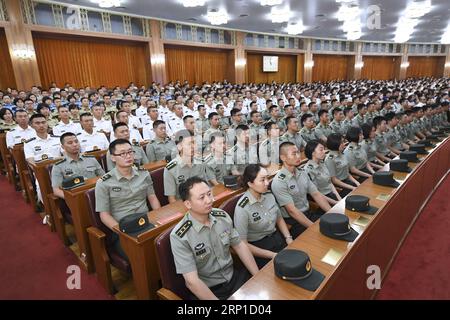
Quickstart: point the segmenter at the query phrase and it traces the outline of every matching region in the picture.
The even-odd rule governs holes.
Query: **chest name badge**
[[[112,190],[116,192],[117,192],[121,191],[121,187],[113,187]]]

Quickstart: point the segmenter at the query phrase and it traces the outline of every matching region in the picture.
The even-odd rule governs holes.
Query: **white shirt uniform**
[[[169,126],[172,133],[175,134],[180,130],[185,129],[185,128],[183,120],[178,117],[174,116],[176,117],[172,117],[169,122]]]
[[[58,158],[61,154],[61,147],[60,143],[59,138],[49,135],[48,134],[46,139],[42,139],[37,136],[33,138],[28,142],[24,144],[24,153],[26,159],[32,158],[37,161],[53,158]]]
[[[66,124],[61,121],[54,127],[53,128],[53,135],[57,136],[59,137],[65,133],[70,132],[75,134],[76,135],[82,131],[81,125],[78,123],[74,123],[71,121],[70,120],[68,124]]]
[[[109,133],[113,131],[111,120],[106,120],[102,118],[101,120],[96,120],[98,119],[94,118],[94,130],[95,132],[99,132],[102,130]]]
[[[139,142],[143,141],[142,137],[138,129],[129,128],[130,134],[130,142]],[[110,138],[110,142],[112,142],[117,139],[116,138],[114,134],[114,132],[111,132]]]
[[[170,115],[172,112],[166,107],[161,106],[158,108],[158,112],[160,119],[166,122],[170,119]]]
[[[189,115],[194,117],[194,119],[198,118],[198,112],[190,109],[191,108],[189,108],[185,106],[183,108],[183,112],[184,116],[185,116]]]
[[[25,129],[23,129],[19,126],[17,126],[13,129],[12,129],[6,133],[6,138],[7,148],[13,148],[15,144],[19,144],[34,137],[36,137],[36,133],[34,129],[29,126]]]
[[[133,128],[137,129],[142,128],[142,124],[139,118],[135,116],[131,115],[129,115],[129,119],[128,124],[129,128]]]
[[[145,106],[141,106],[137,108],[135,112],[136,116],[136,117],[141,118],[147,115],[147,108]]]
[[[216,104],[212,104],[212,106],[210,107],[207,105],[205,105],[206,112],[206,116],[207,118],[209,114],[213,112],[216,112],[215,105]]]
[[[109,145],[109,143],[104,133],[94,131],[92,135],[83,130],[81,134],[78,137],[79,143],[80,141],[81,152],[94,151],[92,150],[99,149],[104,150],[108,149]]]

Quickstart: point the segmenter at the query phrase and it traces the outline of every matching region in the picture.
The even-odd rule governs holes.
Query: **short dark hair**
[[[191,115],[187,115],[183,117],[183,121],[184,123],[187,119],[191,118],[195,118]]]
[[[155,129],[160,125],[163,124],[165,125],[166,123],[163,121],[161,120],[158,120],[154,121],[152,126],[154,130]]]
[[[77,135],[72,132],[67,132],[63,134],[60,136],[60,140],[61,146],[64,142],[64,139],[67,137],[73,137],[71,136],[77,137],[75,136]]]
[[[303,127],[304,122],[309,118],[311,118],[314,116],[308,113],[305,113],[301,118],[301,123]]]
[[[265,125],[264,127],[266,131],[271,129],[271,126],[275,124],[276,124],[276,123],[272,121],[268,121]]]
[[[282,150],[287,147],[293,146],[297,146],[294,143],[287,141],[283,142],[282,142],[279,147],[279,152],[280,156],[282,154]]]
[[[312,155],[315,150],[319,144],[325,147],[323,143],[318,140],[309,140],[305,148],[305,156],[309,159],[311,160],[312,159]]]
[[[241,112],[241,110],[237,108],[233,108],[230,113],[230,115],[233,117],[234,116],[239,112]]]
[[[216,112],[211,112],[208,116],[208,120],[211,120],[214,116],[218,116],[220,115]]]
[[[30,118],[29,121],[30,125],[32,123],[34,119],[39,118],[44,118],[45,120],[45,116],[39,113],[35,113],[37,114],[33,114]]]
[[[342,135],[337,133],[331,133],[327,138],[326,145],[327,143],[327,148],[332,151],[338,151],[340,146],[342,142]]]
[[[361,126],[362,134],[363,132],[364,139],[369,139],[369,137],[372,131],[373,125],[372,125],[368,123],[363,123]]]
[[[249,129],[248,125],[244,124],[241,124],[236,127],[236,131],[241,130],[245,131],[248,130],[249,130]]]
[[[318,113],[318,117],[320,118],[324,113],[328,114],[328,111],[323,109],[321,109]]]
[[[256,110],[254,110],[250,112],[250,118],[254,117],[252,116],[258,113],[260,113],[260,111]]]
[[[366,107],[366,105],[362,103],[361,103],[357,105],[357,110],[358,112],[362,109]]]
[[[346,107],[344,110],[344,115],[346,116],[351,110],[352,112],[352,108],[350,107]]]
[[[285,121],[286,127],[288,125],[291,119],[296,119],[296,117],[294,116],[290,116],[286,117],[284,121]]]
[[[393,112],[389,112],[384,116],[386,121],[388,122],[390,121],[396,117],[396,114]]]
[[[123,122],[118,122],[114,124],[113,127],[113,131],[115,132],[117,128],[121,127],[122,126],[126,126],[128,129],[128,124],[127,124]]]
[[[80,118],[80,123],[84,117],[92,117],[92,114],[90,113],[84,112],[86,113],[82,113],[79,118]]]
[[[332,112],[333,118],[334,118],[337,113],[342,111],[342,109],[337,107],[338,108],[334,108]]]
[[[194,176],[189,178],[184,182],[179,185],[179,192],[180,198],[184,201],[190,199],[190,193],[189,193],[193,186],[200,183],[204,183],[208,186],[207,182],[203,179],[197,176]]]
[[[350,142],[360,143],[359,142],[359,135],[360,137],[361,130],[359,127],[355,127],[353,126],[349,128],[346,135],[346,139]]]
[[[244,170],[243,175],[242,181],[244,188],[248,189],[248,184],[249,182],[253,182],[260,171],[262,167],[261,164],[257,163],[258,164],[250,164],[246,166]]]
[[[125,139],[117,139],[110,143],[109,148],[109,152],[112,156],[114,153],[117,145],[120,145],[127,144],[131,146],[131,142]]]
[[[386,118],[382,116],[376,116],[375,118],[374,116],[373,123],[374,127],[376,128],[383,122],[381,121],[386,121]]]
[[[69,107],[69,111],[70,111],[74,109],[79,109],[79,107],[75,104],[69,104],[68,109]]]

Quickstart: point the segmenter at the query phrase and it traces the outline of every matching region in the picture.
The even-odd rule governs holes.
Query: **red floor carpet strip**
[[[402,246],[377,296],[379,300],[396,299],[450,299],[450,190],[450,175],[445,180],[435,192],[417,220],[411,231]]]
[[[70,249],[65,247],[59,239],[56,233],[51,233],[47,226],[42,224],[40,216],[33,211],[31,206],[25,202],[20,193],[15,191],[12,185],[8,184],[6,177],[0,176],[0,216],[0,251],[1,255],[0,264],[0,299],[53,299],[64,300],[81,299],[85,300],[104,299],[114,299],[100,285],[94,275],[89,275],[81,269],[79,280],[80,288],[69,289],[67,285],[68,279],[73,273],[67,274],[68,266],[77,266],[77,259]],[[79,283],[73,276],[69,282],[71,287]]]

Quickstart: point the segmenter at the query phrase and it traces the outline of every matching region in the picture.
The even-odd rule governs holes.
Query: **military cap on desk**
[[[224,176],[223,179],[225,187],[232,189],[239,189],[240,186],[238,180],[238,176],[235,176],[232,175],[228,176]]]
[[[417,158],[417,153],[416,151],[412,151],[408,150],[410,151],[404,151],[400,153],[400,159],[404,159],[410,161],[408,162],[412,162],[417,163],[421,161]]]
[[[74,177],[70,177],[63,180],[61,188],[65,190],[69,190],[80,186],[85,184],[83,176],[72,176]]]
[[[369,200],[371,200],[367,197],[362,195],[350,195],[345,198],[345,205],[346,209],[359,212],[370,215],[374,215],[378,210],[378,208],[370,205]]]
[[[147,213],[136,213],[123,217],[119,222],[119,229],[123,232],[133,237],[136,237],[142,233],[155,227],[153,224],[149,222]]]
[[[432,143],[432,139],[430,139],[427,137],[428,138],[418,141],[418,144],[422,144],[426,147],[430,147],[434,148],[436,146]]]
[[[299,250],[285,249],[277,254],[274,259],[274,267],[275,275],[280,278],[288,281],[300,287],[310,291],[315,291],[320,285],[324,279],[325,276],[313,268],[310,258],[305,252]]]
[[[409,150],[414,151],[415,151],[419,154],[423,154],[424,155],[428,154],[428,151],[425,150],[425,145],[423,144],[412,144],[409,148]]]
[[[350,225],[348,217],[344,214],[334,213],[328,213],[321,216],[320,221],[320,232],[326,236],[335,239],[351,242],[355,240],[359,234],[359,233],[354,230]]]
[[[379,185],[391,187],[396,188],[400,185],[393,177],[393,172],[389,171],[378,171],[373,174],[373,183]]]
[[[404,159],[394,159],[389,163],[390,167],[390,170],[394,171],[405,172],[409,173],[413,170],[408,166],[408,160]]]

